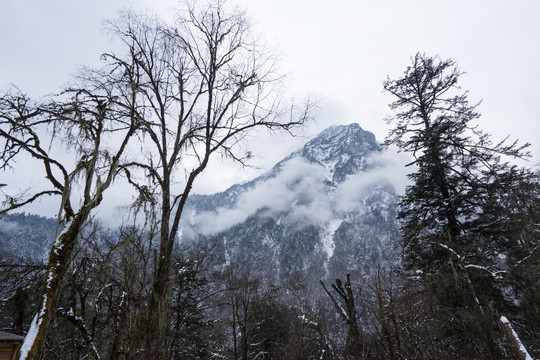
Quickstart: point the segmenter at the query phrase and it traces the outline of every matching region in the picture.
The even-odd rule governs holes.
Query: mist
[[[349,212],[360,210],[365,200],[376,186],[382,186],[398,194],[403,194],[405,188],[408,183],[406,163],[411,162],[406,156],[391,148],[369,156],[366,160],[368,170],[349,176],[341,183],[332,185],[328,192],[328,184],[332,178],[332,173],[320,164],[312,163],[298,156],[285,162],[274,176],[257,182],[254,186],[241,194],[232,208],[220,207],[216,211],[202,212],[192,212],[183,223],[185,235],[192,235],[196,232],[206,235],[218,233],[243,222],[250,216],[258,212],[265,216],[274,216],[283,212],[288,212],[292,219],[300,223],[324,224]]]

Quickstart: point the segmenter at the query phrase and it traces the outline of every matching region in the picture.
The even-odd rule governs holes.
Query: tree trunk
[[[504,316],[499,317],[499,322],[503,328],[507,336],[510,340],[513,346],[516,359],[521,360],[533,360],[532,356],[528,352],[524,345],[515,331],[512,327],[510,321]]]
[[[81,209],[66,225],[64,229],[57,238],[51,250],[47,267],[47,277],[40,307],[33,320],[19,352],[18,360],[35,359],[43,359],[45,348],[45,341],[54,310],[56,307],[61,289],[62,281],[69,265],[75,246],[77,242],[79,233],[84,221],[87,217],[87,211]]]
[[[167,322],[165,320],[170,307],[169,300],[167,297],[169,287],[170,257],[165,250],[163,252],[163,245],[155,272],[154,280],[149,301],[148,314],[148,332],[146,336],[145,355],[145,360],[157,360],[165,357],[165,351],[162,346],[165,334]]]

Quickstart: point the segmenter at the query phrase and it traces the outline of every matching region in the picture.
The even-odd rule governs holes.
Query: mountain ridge
[[[338,173],[332,176],[334,182],[343,182],[346,175],[354,173],[353,169],[360,170],[364,164],[363,162],[364,158],[357,155],[363,152],[381,151],[380,145],[376,142],[374,134],[368,131],[363,130],[358,123],[353,123],[349,125],[334,125],[324,130],[314,138],[309,141],[298,150],[293,152],[275,164],[269,171],[243,183],[235,184],[223,191],[212,194],[195,194],[191,195],[188,201],[195,210],[204,210],[204,206],[208,202],[204,199],[223,199],[223,203],[213,203],[210,208],[222,206],[231,206],[237,196],[239,191],[244,191],[249,188],[260,182],[276,176],[276,175],[286,163],[295,158],[302,158],[307,160],[312,163],[316,163],[321,165],[333,174]],[[342,146],[338,148],[342,151],[337,154],[335,141],[344,140],[345,145],[352,145],[349,150],[354,149],[357,153],[344,152]],[[355,134],[364,138],[367,141],[358,143],[354,138]],[[328,146],[321,146],[322,141],[325,145],[335,145],[333,150]],[[326,153],[320,150],[330,150]],[[334,139],[334,144],[329,141]],[[335,159],[338,155],[340,159]]]
[[[398,235],[396,218],[397,208],[397,195],[392,184],[381,175],[383,166],[377,157],[382,153],[381,147],[371,132],[363,130],[358,123],[330,127],[309,141],[301,148],[277,163],[270,171],[248,182],[234,185],[222,192],[211,195],[196,195],[191,197],[188,205],[189,221],[184,221],[181,243],[188,245],[203,235],[204,241],[215,241],[218,245],[221,267],[238,262],[259,270],[262,276],[272,275],[278,281],[287,281],[289,277],[310,275],[314,279],[341,276],[346,272],[355,272],[367,277],[378,264],[394,264],[397,260],[394,245]]]
[[[393,265],[399,257],[394,247],[399,235],[396,219],[398,197],[392,184],[387,177],[388,171],[384,163],[384,152],[371,132],[363,130],[359,124],[332,126],[309,141],[302,147],[280,161],[269,171],[248,182],[233,185],[225,191],[210,195],[194,195],[190,197],[181,222],[181,234],[177,242],[188,250],[203,242],[216,244],[216,270],[236,263],[248,265],[261,275],[283,283],[298,276],[311,278],[316,287],[318,279],[341,277],[346,272],[368,277],[379,264]],[[26,233],[12,231],[16,228],[14,214],[5,217],[0,226],[0,242],[5,250],[24,255],[44,259],[56,232],[56,222],[53,218],[43,227],[51,231],[37,230],[29,225],[34,218],[17,225],[28,227]],[[28,232],[35,234],[40,239],[29,241]]]

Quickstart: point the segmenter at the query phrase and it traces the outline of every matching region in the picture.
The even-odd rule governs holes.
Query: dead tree
[[[355,359],[360,359],[365,357],[365,351],[360,330],[358,323],[355,302],[355,297],[352,288],[350,278],[350,274],[346,274],[346,280],[344,285],[340,279],[335,279],[335,284],[331,284],[334,291],[338,294],[341,301],[338,301],[327,288],[322,280],[320,282],[324,290],[328,295],[332,301],[336,309],[348,326],[348,333],[346,345],[346,355]]]

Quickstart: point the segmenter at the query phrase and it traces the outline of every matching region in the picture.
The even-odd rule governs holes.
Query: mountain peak
[[[278,281],[290,279],[294,276],[309,274],[313,279],[332,278],[346,272],[367,275],[375,268],[374,264],[386,263],[392,256],[392,242],[397,236],[397,224],[395,220],[397,198],[392,186],[386,186],[379,159],[376,155],[381,149],[372,133],[364,130],[357,124],[334,126],[323,131],[300,149],[281,161],[270,171],[247,183],[236,185],[224,192],[208,196],[191,196],[188,212],[193,215],[182,223],[185,244],[195,244],[194,239],[211,238],[215,240],[220,266],[235,263],[248,265],[265,277],[274,277]],[[316,279],[311,286],[318,286]]]
[[[326,168],[327,172],[324,176],[326,185],[330,185],[332,188],[346,180],[348,176],[370,169],[365,159],[374,152],[379,152],[381,149],[373,133],[363,130],[357,122],[347,125],[335,125],[324,130],[298,150],[277,163],[270,171],[250,181],[240,184],[235,184],[223,192],[210,195],[191,195],[189,202],[192,209],[199,211],[208,211],[215,208],[224,207],[230,208],[234,207],[240,194],[256,186],[261,183],[279,175],[288,162],[294,159],[302,159],[309,163],[319,165]]]
[[[348,125],[341,125],[329,127],[305,145],[299,152],[295,153],[296,156],[300,156],[313,163],[317,163],[322,165],[333,174],[333,181],[337,183],[343,182],[347,176],[366,169],[366,164],[365,159],[370,153],[380,151],[380,147],[375,138],[374,134],[361,128],[359,124],[355,123]]]

